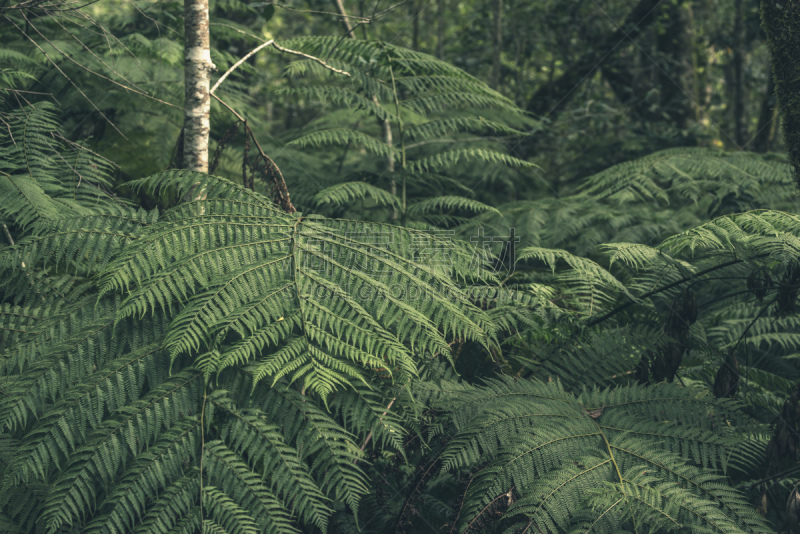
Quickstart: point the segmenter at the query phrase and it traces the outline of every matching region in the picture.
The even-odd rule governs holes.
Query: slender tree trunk
[[[437,12],[436,35],[436,57],[439,59],[443,59],[444,33],[445,5],[445,0],[437,0]]]
[[[762,0],[761,5],[762,23],[772,56],[772,68],[775,81],[777,99],[783,125],[784,139],[791,163],[794,168],[794,178],[800,188],[800,0]]]
[[[186,169],[204,173],[208,172],[208,151],[210,124],[210,97],[209,92],[211,71],[216,70],[210,56],[209,15],[208,0],[184,0],[185,34],[185,96],[183,165]]]
[[[409,4],[412,18],[412,41],[411,46],[412,50],[418,51],[420,47],[420,18],[421,10],[425,8],[421,6],[417,0],[414,0]]]
[[[491,81],[491,86],[497,90],[500,83],[501,67],[501,56],[503,41],[502,42],[503,6],[503,0],[496,0],[495,18],[495,32],[494,39],[493,62]]]
[[[350,26],[345,8],[341,0],[335,0],[336,7],[339,14],[342,15],[343,22],[348,36],[354,39],[356,38]],[[387,146],[391,148],[393,143],[391,124],[388,118],[379,121],[383,129],[384,137],[384,141]],[[391,174],[395,169],[395,164],[393,154],[388,153],[386,163],[386,171]],[[393,195],[397,195],[397,186],[393,177],[390,181],[390,191]],[[395,208],[392,213],[392,220],[398,219],[398,213]],[[378,105],[380,104],[376,96],[372,95],[372,100]]]
[[[653,115],[645,98],[652,86],[643,84],[634,73],[638,57],[638,50],[625,50],[612,60],[602,66],[600,71],[621,104],[625,105],[630,116],[634,120],[643,122],[653,120]]]
[[[343,0],[333,0],[338,12],[341,16],[341,21],[344,28],[347,36],[355,39],[356,37],[353,32],[353,29],[351,25],[342,1]]]
[[[735,5],[735,21],[733,33],[733,110],[735,142],[739,148],[743,148],[747,141],[747,133],[745,113],[745,98],[744,55],[744,42],[745,38],[744,25],[744,13],[743,0],[736,0]]]
[[[534,114],[553,121],[567,105],[579,86],[586,80],[591,78],[598,68],[621,47],[625,47],[628,42],[633,42],[655,18],[655,11],[662,0],[640,0],[622,24],[604,38],[600,39],[588,52],[564,69],[563,74],[538,88],[528,102],[527,109]],[[529,136],[520,146],[519,155],[524,158],[530,157],[535,152],[538,136]]]
[[[661,91],[661,108],[667,112],[677,127],[683,129],[687,127],[694,114],[694,104],[692,98],[694,91],[692,84],[693,79],[692,60],[692,38],[689,25],[689,15],[687,6],[681,1],[674,0],[663,4],[666,16],[666,27],[658,34],[657,45],[659,54],[659,84]]]
[[[751,149],[757,152],[762,153],[770,151],[774,133],[773,124],[777,110],[775,104],[775,84],[774,77],[770,74],[768,78],[766,91],[762,100],[756,134],[751,144]]]

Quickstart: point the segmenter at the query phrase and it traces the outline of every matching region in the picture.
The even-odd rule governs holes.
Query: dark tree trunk
[[[662,0],[641,0],[620,27],[596,44],[593,48],[567,68],[561,76],[537,90],[529,102],[528,110],[537,115],[554,119],[566,106],[575,90],[582,82],[590,77],[603,62],[621,46],[625,46],[626,41],[632,41],[654,20],[656,8]]]
[[[601,74],[610,87],[619,102],[625,106],[631,118],[637,121],[647,121],[655,119],[649,109],[649,105],[645,97],[648,92],[653,88],[651,84],[644,84],[635,74],[631,67],[636,61],[636,51],[629,50],[601,66]]]
[[[437,36],[436,43],[436,57],[439,59],[443,59],[444,34],[445,6],[445,0],[437,0],[437,13],[436,32]]]
[[[736,0],[735,5],[735,22],[733,36],[733,117],[735,140],[736,144],[739,148],[743,148],[747,142],[747,132],[745,112],[745,97],[744,56],[745,37],[744,26],[743,0]]]
[[[502,27],[503,23],[503,0],[495,0],[495,11],[494,20],[495,24],[494,39],[493,62],[492,68],[491,83],[492,88],[499,89],[501,73],[501,57],[503,41]]]
[[[777,100],[783,124],[784,139],[791,163],[794,168],[794,178],[800,188],[800,0],[761,0],[762,22],[772,56],[772,67],[775,80]]]
[[[751,149],[756,152],[763,153],[770,151],[774,133],[773,123],[776,113],[775,82],[771,72],[768,78],[766,91],[762,100],[756,134],[751,144]]]
[[[662,109],[669,115],[676,127],[685,129],[694,116],[693,90],[692,39],[688,8],[684,3],[678,0],[671,0],[664,4],[665,26],[659,34],[657,40],[659,71],[660,102]]]
[[[420,15],[423,8],[422,8],[417,0],[414,0],[409,4],[412,18],[412,41],[411,46],[412,50],[418,51],[420,46]]]

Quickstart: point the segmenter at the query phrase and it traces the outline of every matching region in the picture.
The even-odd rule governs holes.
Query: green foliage
[[[154,188],[169,185],[182,191],[201,186],[207,198],[168,210],[150,230],[130,244],[108,267],[101,281],[102,293],[122,291],[126,294],[117,318],[138,317],[154,309],[177,310],[165,343],[173,359],[184,353],[198,355],[197,365],[209,377],[232,365],[250,364],[257,380],[268,376],[272,382],[286,376],[324,397],[354,380],[367,384],[376,369],[397,369],[396,379],[402,383],[416,375],[420,359],[450,352],[445,336],[487,344],[493,329],[487,319],[461,295],[453,279],[487,279],[465,247],[449,247],[453,264],[427,267],[415,262],[413,252],[449,246],[432,235],[387,226],[281,214],[266,198],[219,179],[199,177],[190,173],[167,172],[137,183]]]
[[[609,532],[632,531],[640,524],[653,531],[730,532],[758,532],[769,528],[747,502],[714,474],[713,468],[724,468],[732,447],[743,437],[719,425],[736,418],[732,405],[703,397],[690,388],[661,387],[629,387],[588,391],[574,397],[555,383],[506,379],[488,381],[484,387],[449,392],[442,402],[451,407],[456,433],[441,456],[442,470],[482,465],[473,475],[460,510],[457,525],[459,532],[587,531]],[[499,524],[490,518],[499,509],[505,512]]]
[[[72,279],[56,300],[41,299],[41,292],[3,292],[3,343],[0,411],[3,445],[0,467],[4,517],[13,530],[59,532],[72,524],[87,532],[170,531],[175,528],[278,533],[327,529],[336,503],[345,503],[355,514],[369,484],[360,464],[368,441],[383,448],[401,450],[404,417],[383,414],[394,384],[407,385],[428,358],[450,356],[449,339],[471,340],[488,347],[495,328],[459,287],[459,282],[490,279],[465,245],[448,248],[455,265],[430,266],[414,261],[420,250],[449,244],[430,234],[383,225],[282,214],[267,198],[221,179],[173,170],[144,180],[136,186],[185,190],[199,183],[207,198],[159,213],[103,204],[48,216],[20,210],[9,212],[11,225],[23,232],[15,246],[1,249],[3,274],[13,279],[37,274],[49,280]],[[398,289],[418,291],[417,300],[393,293]],[[41,130],[29,134],[41,143]]]
[[[108,203],[109,195],[102,189],[110,184],[106,176],[111,168],[111,164],[79,144],[72,143],[60,133],[51,105],[40,104],[19,109],[0,115],[7,130],[0,144],[0,194],[4,199],[0,212],[0,217],[23,228],[38,220],[50,220],[68,213],[80,214],[89,212],[89,206],[102,206]]]
[[[288,145],[310,148],[342,147],[337,151],[328,150],[333,165],[338,165],[339,171],[320,181],[318,176],[298,189],[300,202],[328,213],[351,213],[341,207],[360,200],[363,210],[379,210],[368,216],[383,220],[389,219],[424,228],[428,225],[449,227],[465,220],[472,214],[492,210],[475,199],[474,184],[488,178],[493,182],[515,180],[512,169],[532,165],[507,153],[504,142],[526,134],[539,127],[509,101],[477,79],[456,68],[429,55],[382,43],[314,37],[292,40],[286,44],[317,57],[325,57],[329,64],[351,75],[343,79],[310,60],[291,62],[288,67],[289,74],[304,81],[303,85],[289,89],[284,94],[305,101],[321,102],[323,112]],[[464,195],[452,196],[453,182],[458,182]],[[348,114],[330,110],[330,106],[345,107]],[[351,157],[355,153],[368,153],[374,157]],[[474,171],[464,173],[465,163]],[[313,193],[313,202],[307,195]]]
[[[0,218],[11,242],[0,247],[0,530],[6,532],[338,532],[750,532],[791,531],[797,483],[799,357],[800,231],[788,165],[778,156],[678,147],[612,166],[553,196],[533,196],[532,164],[515,156],[514,146],[540,126],[481,80],[429,55],[378,42],[314,37],[281,42],[350,73],[347,80],[308,59],[290,63],[275,102],[291,102],[303,119],[320,112],[305,130],[290,129],[283,157],[296,159],[286,179],[297,205],[329,216],[283,212],[265,195],[218,177],[171,170],[123,184],[133,203],[110,195],[112,165],[60,131],[52,105],[3,106],[0,145]],[[153,119],[117,85],[106,107],[122,124],[142,126],[125,149],[125,165],[138,177],[164,166],[155,158],[137,166],[146,145],[173,146],[177,117],[166,112]],[[117,56],[115,77],[132,78],[136,56],[158,58],[160,81],[179,73],[180,43],[136,29],[136,24],[91,66]],[[55,74],[3,47],[0,53],[14,67],[0,72],[1,88],[51,83]],[[260,93],[240,80],[264,65],[245,62],[219,93],[240,112]],[[221,69],[238,58],[246,25],[216,21],[221,31],[214,60]],[[456,238],[507,236],[511,226],[523,240],[516,249],[478,248]],[[65,63],[106,35],[105,29],[90,42],[58,41]],[[229,1],[216,6],[234,19],[252,17],[260,8]],[[243,167],[234,147],[220,155],[224,174]],[[72,94],[66,121],[73,128],[86,107]],[[95,125],[81,133],[96,133],[105,149],[116,141]],[[166,19],[181,11],[173,4],[148,15]],[[190,189],[204,192],[196,201],[174,204]],[[139,16],[122,9],[119,21],[137,21]],[[157,95],[177,98],[174,83]]]

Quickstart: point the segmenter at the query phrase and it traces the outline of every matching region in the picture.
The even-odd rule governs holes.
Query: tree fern
[[[131,210],[123,205],[101,205],[90,211],[83,208],[19,224],[23,235],[15,246],[2,249],[2,270],[16,282],[3,286],[18,301],[3,303],[4,346],[0,355],[0,415],[2,510],[9,530],[58,532],[70,525],[85,532],[192,531],[196,529],[288,533],[327,529],[337,503],[345,503],[355,514],[370,485],[361,466],[366,446],[402,450],[406,408],[387,415],[386,405],[429,358],[450,356],[449,340],[457,337],[489,346],[495,327],[460,288],[463,283],[490,279],[468,247],[432,235],[383,225],[282,214],[267,198],[217,178],[173,171],[141,182],[141,186],[186,188],[202,180],[208,198],[160,213]],[[16,284],[29,276],[68,280],[70,290],[57,300],[16,292]],[[421,248],[446,246],[454,264],[426,265],[414,261]],[[397,287],[419,289],[417,300],[391,293]],[[141,262],[143,250],[154,251],[150,262]],[[255,286],[235,285],[243,277]],[[117,291],[129,287],[124,299]]]
[[[739,494],[724,485],[714,469],[724,468],[729,448],[737,442],[733,434],[708,431],[733,414],[731,406],[699,397],[697,392],[666,387],[639,388],[633,387],[589,392],[573,397],[555,383],[500,380],[487,382],[487,386],[449,396],[447,404],[452,407],[456,434],[442,456],[442,468],[450,469],[484,460],[487,464],[472,479],[458,518],[458,531],[496,530],[506,532],[584,530],[588,528],[615,533],[648,517],[657,518],[665,531],[760,532],[769,528]],[[501,525],[494,525],[483,515],[499,507],[505,511]]]
[[[203,178],[209,197],[197,205],[183,205],[164,215],[164,223],[155,225],[151,233],[136,240],[109,267],[103,283],[106,291],[122,289],[130,293],[121,306],[120,317],[139,315],[155,308],[173,309],[180,301],[184,307],[175,317],[165,343],[174,357],[186,352],[203,353],[201,365],[209,375],[231,365],[255,362],[257,376],[277,379],[285,375],[324,395],[354,381],[367,382],[372,369],[397,366],[401,382],[416,374],[417,365],[406,345],[420,355],[449,354],[444,334],[488,343],[492,327],[477,309],[459,296],[450,276],[489,276],[469,269],[472,257],[464,250],[452,246],[454,264],[423,268],[412,261],[414,248],[447,246],[428,234],[399,231],[390,227],[282,215],[264,200],[246,190],[220,180]],[[152,187],[166,182],[189,188],[200,178],[191,174],[169,173],[146,180]],[[405,298],[411,291],[421,294],[417,301]],[[201,216],[191,213],[202,206]],[[445,296],[449,290],[457,299]]]
[[[79,145],[73,145],[66,151],[61,139],[50,135],[59,133],[59,128],[55,120],[52,105],[40,104],[9,112],[4,117],[6,131],[0,141],[0,192],[5,200],[0,210],[0,216],[22,227],[26,227],[36,220],[52,219],[67,212],[89,212],[88,206],[106,203],[108,196],[100,187],[109,185],[104,175],[110,168],[111,164]]]
[[[318,76],[311,82],[289,91],[292,96],[347,107],[357,114],[345,120],[359,123],[353,128],[341,128],[343,118],[321,117],[311,126],[312,130],[292,140],[289,145],[308,147],[335,145],[344,147],[341,163],[344,184],[349,190],[367,192],[365,186],[352,183],[355,175],[370,175],[369,185],[384,190],[397,198],[396,203],[381,199],[379,205],[395,204],[401,218],[410,222],[418,220],[446,227],[462,221],[441,216],[452,210],[443,194],[436,218],[412,208],[415,198],[431,196],[430,180],[437,174],[452,175],[454,169],[468,163],[479,169],[476,179],[487,176],[490,166],[529,167],[527,163],[506,153],[497,135],[521,136],[536,125],[509,101],[478,80],[458,69],[427,55],[380,43],[322,38],[303,38],[290,44],[314,55],[327,57],[328,61],[351,74],[348,86],[338,85],[313,62],[300,61],[291,63],[288,70],[294,76]],[[380,159],[361,158],[342,168],[350,149],[365,150]],[[319,207],[330,203],[325,197],[339,193],[336,184],[315,194]],[[436,204],[438,196],[425,199]],[[463,199],[458,203],[467,204],[473,200]],[[445,191],[438,187],[437,194],[442,195]]]
[[[791,420],[793,398],[788,386],[799,377],[795,308],[800,280],[800,224],[788,208],[734,213],[698,197],[698,209],[681,217],[667,205],[652,211],[652,199],[676,194],[660,181],[662,163],[636,163],[649,178],[625,178],[618,190],[645,188],[653,194],[612,209],[601,191],[504,207],[451,194],[395,196],[364,166],[361,182],[333,180],[318,188],[320,206],[378,205],[405,210],[407,227],[284,213],[265,196],[220,178],[172,170],[130,184],[162,200],[199,185],[207,197],[160,210],[138,210],[102,192],[104,166],[87,195],[49,183],[67,173],[51,160],[44,128],[28,132],[39,170],[26,172],[24,153],[11,147],[6,165],[23,184],[41,184],[41,205],[58,209],[39,214],[19,191],[3,216],[16,239],[0,252],[0,529],[23,532],[364,532],[414,531],[424,513],[463,532],[587,531],[766,532],[770,529],[751,504],[773,475],[788,496],[795,476],[771,470],[789,459],[775,457],[789,424],[772,428],[773,410]],[[374,53],[374,70],[362,75],[362,94],[387,95],[386,78],[404,79],[391,120],[409,127],[407,141],[428,141],[459,129],[512,134],[513,121],[449,116],[422,119],[404,104],[420,92],[470,91],[485,99],[497,97],[461,73],[412,53],[355,41],[330,60],[343,64]],[[513,271],[497,278],[489,266],[501,259],[457,239],[458,231],[429,228],[466,223],[460,230],[482,222],[527,220],[537,231],[517,256]],[[442,166],[418,174],[420,184],[451,185],[459,177]],[[688,176],[702,171],[674,155],[665,159]],[[756,171],[751,168],[740,187],[750,192]],[[437,152],[424,150],[416,161],[436,162]],[[698,190],[685,178],[684,199]],[[355,146],[358,135],[341,137]]]

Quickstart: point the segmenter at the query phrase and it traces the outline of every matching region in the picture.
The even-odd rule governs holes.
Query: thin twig
[[[16,244],[15,243],[6,224],[4,222],[2,225],[4,233],[8,242],[10,246],[14,246]]]
[[[16,244],[15,243],[6,224],[4,222],[2,225],[4,233],[8,242],[9,242],[10,246],[14,246]],[[26,269],[26,263],[23,261],[21,261],[20,265],[22,269]]]
[[[676,281],[651,291],[639,296],[636,301],[630,301],[587,323],[586,327],[591,327],[604,321],[642,300],[677,286],[690,280],[695,279],[714,271],[743,262],[745,259],[736,259],[717,265],[716,265],[692,275],[684,277]],[[767,252],[747,259],[753,260],[765,257],[769,255]]]
[[[278,50],[283,52],[302,57],[306,58],[318,63],[325,68],[339,74],[350,77],[350,74],[346,71],[337,69],[329,65],[323,60],[314,56],[298,51],[293,50],[282,47],[276,43],[273,43],[272,46]]]
[[[227,109],[236,116],[237,119],[242,122],[245,122],[245,118],[243,117],[238,113],[229,105],[222,100],[216,95],[212,93],[210,93],[213,98],[214,98]]]
[[[45,57],[67,80],[92,106],[108,123],[121,137],[127,141],[128,139],[117,127],[94,103],[84,92],[58,65],[53,59],[48,56],[44,49],[10,18],[4,14],[3,17],[8,21],[38,49]]]
[[[274,40],[266,41],[259,37],[251,33],[247,32],[228,24],[222,23],[210,23],[210,25],[222,26],[230,28],[244,35],[246,35],[263,43],[269,44],[274,48],[279,51],[309,59],[319,64],[325,68],[339,74],[350,77],[349,72],[334,68],[321,59],[302,52],[283,47],[274,42]],[[262,48],[260,47],[256,50],[251,52],[250,54],[254,53]]]
[[[237,68],[248,59],[262,49],[274,43],[274,40],[270,40],[263,43],[249,52],[230,67],[217,81],[214,85],[209,91],[210,94],[213,94],[222,82]]]
[[[371,429],[364,441],[360,447],[361,451],[364,451],[366,447],[372,439],[373,433]],[[378,420],[380,421],[384,418],[393,405],[396,400],[396,397],[393,397],[387,407]],[[358,458],[353,460],[353,464],[357,464],[359,460]]]
[[[35,31],[50,45],[65,58],[76,65],[80,68],[98,77],[129,91],[151,99],[163,104],[183,110],[182,107],[162,100],[152,96],[147,93],[132,86],[127,86],[93,70],[78,62],[71,57],[52,42],[40,32],[38,28],[23,14],[22,16]],[[62,28],[69,33],[78,42],[92,54],[99,61],[110,70],[124,79],[126,82],[131,83],[120,74],[115,71],[110,67],[101,59],[94,54],[88,46],[87,46],[62,25]]]
[[[284,9],[290,11],[298,13],[309,14],[313,14],[328,15],[349,18],[358,20],[364,23],[369,23],[371,19],[361,16],[357,16],[343,15],[339,13],[323,11],[311,10],[301,10],[290,7],[286,5],[273,2],[266,2],[262,5],[270,5]]]
[[[297,211],[291,202],[287,186],[284,178],[277,164],[265,153],[244,117],[237,112],[229,105],[222,100],[215,94],[210,94],[215,99],[233,114],[239,120],[245,124],[245,135],[249,134],[251,138],[268,168],[275,184],[280,199],[280,203],[283,210],[288,213],[293,213]]]
[[[748,493],[754,489],[757,486],[763,483],[772,481],[773,479],[785,476],[800,471],[800,466],[795,466],[783,471],[769,476],[755,482],[750,485],[746,492]]]

